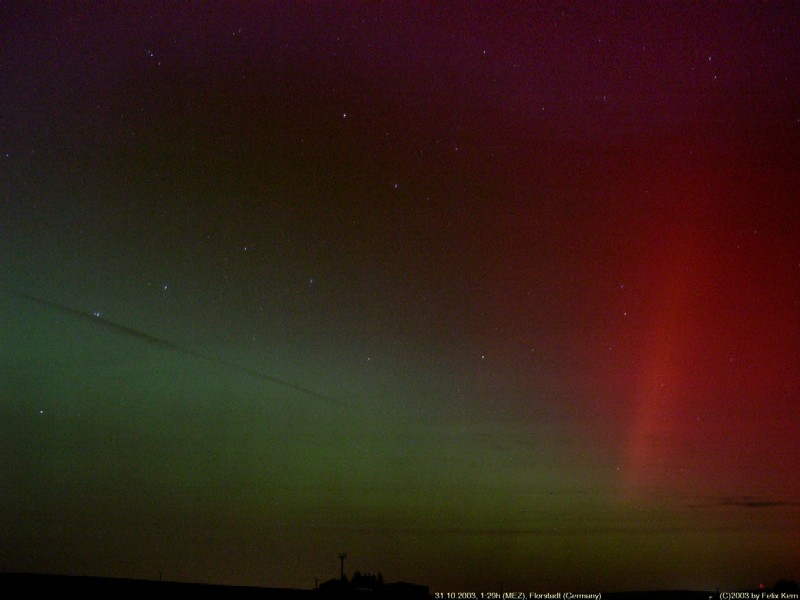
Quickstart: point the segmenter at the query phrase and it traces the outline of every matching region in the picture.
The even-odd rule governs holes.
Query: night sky
[[[735,590],[800,577],[800,11],[798,3],[547,2],[158,2],[80,3],[2,2],[0,20],[0,570],[301,588],[339,576],[339,552],[349,553],[344,568],[429,585],[432,591],[603,591],[674,588]]]

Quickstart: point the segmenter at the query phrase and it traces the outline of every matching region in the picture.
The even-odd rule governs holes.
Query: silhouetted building
[[[411,583],[404,582],[384,583],[382,575],[362,574],[357,571],[349,582],[346,577],[338,579],[332,579],[321,584],[317,588],[318,593],[324,596],[343,598],[368,598],[398,600],[403,599],[429,599],[429,587]]]
[[[344,577],[339,579],[332,579],[322,583],[317,587],[317,591],[324,595],[339,596],[347,595],[352,592],[353,588],[345,576]]]
[[[353,576],[351,584],[354,589],[359,592],[378,592],[382,590],[384,586],[383,576],[379,573],[377,576],[370,574],[366,574],[362,575],[359,571],[356,571]]]

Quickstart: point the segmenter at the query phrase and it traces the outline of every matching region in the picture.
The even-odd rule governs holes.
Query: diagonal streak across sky
[[[7,287],[2,287],[2,291],[8,295],[23,299],[40,305],[90,322],[94,325],[103,327],[116,333],[143,341],[163,349],[168,349],[201,360],[217,364],[250,376],[256,379],[274,384],[297,391],[307,396],[341,406],[347,406],[342,401],[289,381],[216,357],[209,355],[110,320],[91,314]]]

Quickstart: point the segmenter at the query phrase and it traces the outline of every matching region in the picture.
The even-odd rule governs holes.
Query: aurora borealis
[[[432,591],[609,591],[643,589],[747,589],[800,575],[800,10],[796,3],[124,2],[6,3],[0,6],[1,207],[0,218],[0,570],[301,588],[339,575],[339,552],[349,553],[345,568],[428,585]]]

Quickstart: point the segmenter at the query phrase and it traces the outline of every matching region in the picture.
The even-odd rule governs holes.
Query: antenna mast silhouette
[[[345,579],[344,570],[344,561],[347,557],[347,553],[341,553],[340,555],[339,553],[340,565],[340,579],[343,580]]]

